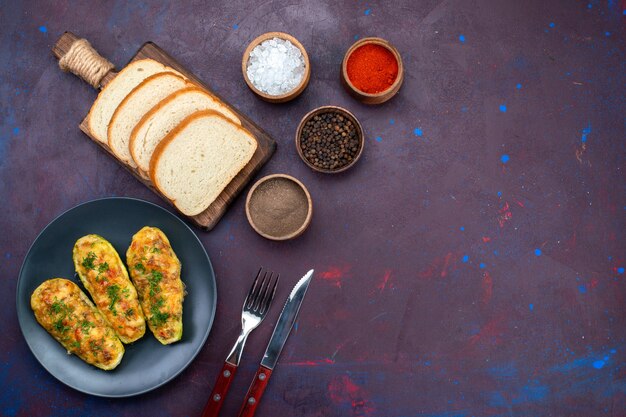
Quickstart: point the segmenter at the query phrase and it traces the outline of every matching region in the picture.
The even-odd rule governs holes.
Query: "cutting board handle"
[[[112,63],[102,56],[85,40],[68,31],[63,34],[54,45],[52,49],[53,54],[59,59],[59,65],[62,70],[71,72],[91,85],[95,88],[103,88],[115,75],[115,69]]]

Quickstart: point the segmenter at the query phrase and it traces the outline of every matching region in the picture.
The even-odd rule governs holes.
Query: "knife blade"
[[[278,358],[295,322],[303,300],[311,280],[314,270],[310,270],[299,280],[292,290],[284,306],[267,347],[263,358],[260,364],[272,370],[276,365]]]
[[[254,414],[272,373],[276,365],[281,352],[295,322],[297,318],[301,305],[312,278],[314,271],[312,268],[302,277],[294,287],[291,292],[280,315],[269,342],[259,368],[245,398],[239,413],[239,417],[252,417]]]

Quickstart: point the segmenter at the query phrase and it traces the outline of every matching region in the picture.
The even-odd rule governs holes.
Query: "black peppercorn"
[[[315,167],[326,170],[335,170],[340,169],[351,163],[357,155],[360,149],[360,145],[355,126],[349,118],[333,110],[319,114],[309,119],[302,128],[299,140],[302,153],[306,160]]]

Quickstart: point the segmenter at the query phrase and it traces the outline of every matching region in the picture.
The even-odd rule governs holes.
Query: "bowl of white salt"
[[[302,93],[308,84],[310,77],[310,62],[306,51],[302,44],[294,37],[286,33],[280,32],[268,32],[254,39],[245,50],[242,61],[242,70],[245,81],[249,88],[262,99],[269,102],[278,103],[290,101]]]

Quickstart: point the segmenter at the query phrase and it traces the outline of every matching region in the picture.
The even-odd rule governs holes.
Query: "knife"
[[[285,343],[296,320],[300,308],[314,272],[312,268],[299,280],[292,290],[281,313],[265,352],[264,356],[247,393],[238,415],[240,417],[253,417],[273,371],[276,365],[281,352]]]

